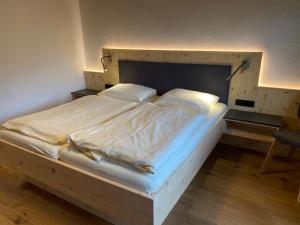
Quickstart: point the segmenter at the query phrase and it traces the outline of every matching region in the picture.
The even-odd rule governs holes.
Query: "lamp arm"
[[[232,79],[233,77],[234,76],[235,76],[238,71],[247,63],[247,60],[244,60],[241,64],[231,75],[226,78],[227,81],[228,79],[228,81]]]
[[[104,63],[104,59],[108,58],[112,58],[110,57],[112,56],[109,55],[101,57],[101,64],[103,68],[104,71],[107,71],[106,67]]]

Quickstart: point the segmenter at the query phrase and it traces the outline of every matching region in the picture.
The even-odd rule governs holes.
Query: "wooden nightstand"
[[[273,132],[283,126],[283,118],[280,116],[266,114],[260,113],[252,112],[237,110],[230,109],[224,117],[227,123],[227,128],[225,134],[248,138],[258,140],[271,142],[273,140],[272,135]]]
[[[227,123],[227,128],[224,133],[228,135],[244,138],[251,139],[264,142],[269,142],[272,146],[275,140],[272,136],[273,132],[280,129],[284,124],[284,119],[280,116],[265,114],[261,113],[251,112],[236,110],[231,109],[224,117]],[[267,156],[262,165],[262,167],[268,158]],[[261,167],[260,171],[263,169]]]
[[[86,96],[91,95],[96,95],[100,92],[102,91],[100,90],[95,90],[87,89],[83,89],[81,90],[80,90],[72,92],[71,93],[73,100]]]

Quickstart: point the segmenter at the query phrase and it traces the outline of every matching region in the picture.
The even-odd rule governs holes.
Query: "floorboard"
[[[295,169],[293,165],[281,159],[275,159],[271,170],[289,170],[285,172],[275,172],[264,175],[257,175],[254,171],[258,169],[264,157],[263,154],[223,145],[218,145],[180,200],[163,225],[300,225],[300,205],[296,201],[300,183],[300,170]],[[109,223],[30,184],[24,182],[22,176],[5,167],[0,167],[0,225],[26,224],[31,225],[110,225]]]

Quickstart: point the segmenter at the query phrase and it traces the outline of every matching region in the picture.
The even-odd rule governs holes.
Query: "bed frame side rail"
[[[0,139],[0,163],[20,172],[25,175],[29,181],[43,188],[88,211],[115,224],[138,225],[154,225],[154,205],[152,197],[144,193],[80,169],[60,161],[46,157]]]

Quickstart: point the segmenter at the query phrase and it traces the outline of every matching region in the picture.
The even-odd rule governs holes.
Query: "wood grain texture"
[[[262,54],[261,52],[224,52],[202,51],[174,51],[152,50],[115,49],[102,49],[104,55],[112,55],[112,63],[108,64],[108,72],[103,73],[91,72],[85,72],[87,87],[93,89],[101,89],[104,87],[104,83],[109,83],[114,84],[118,83],[118,59],[143,61],[166,62],[209,64],[233,65],[233,70],[235,70],[245,58],[250,60],[250,68],[243,72],[237,74],[232,80],[230,94],[229,107],[235,109],[239,109],[279,115],[286,117],[295,118],[297,117],[297,108],[300,103],[300,91],[258,87],[258,83],[261,64]],[[256,103],[254,108],[250,108],[238,106],[235,105],[235,99],[253,100]]]
[[[86,86],[88,89],[97,90],[101,90],[105,89],[105,83],[106,83],[110,84],[111,82],[107,77],[105,73],[99,72],[88,71],[84,71],[85,81],[86,82]]]
[[[277,140],[274,139],[270,146],[265,159],[264,160],[259,170],[260,173],[263,173],[267,172],[270,166],[272,160],[275,154],[277,148],[276,147],[277,143],[278,144]]]
[[[260,140],[252,138],[246,138],[246,135],[237,135],[235,132],[233,136],[230,132],[225,132],[222,137],[220,141],[220,143],[226,144],[238,147],[245,148],[266,154],[268,152],[270,145],[270,140]],[[290,151],[290,146],[281,144],[277,144],[275,154],[279,156],[285,157],[287,158]],[[300,151],[296,151],[293,157],[295,159],[299,159],[300,161]]]
[[[0,140],[0,163],[16,170],[24,174],[27,179],[37,184],[41,187],[63,198],[116,224],[142,225],[140,224],[153,225],[153,201],[150,196],[144,193],[116,182],[106,179],[57,160],[49,158],[4,141]]]
[[[294,171],[255,176],[252,172],[254,168],[259,168],[264,156],[256,153],[226,146],[219,144],[181,198],[163,225],[230,225],[234,224],[247,225],[298,225],[300,221],[300,204],[296,202],[300,181],[300,171]],[[34,225],[111,225],[111,224],[81,209],[34,186],[24,182],[23,176],[14,172],[6,167],[0,166],[0,224],[7,225],[23,224]],[[280,169],[291,165],[288,163],[274,159],[273,166]]]
[[[265,153],[267,155],[270,149],[270,146],[274,139],[272,135],[274,131],[278,130],[277,128],[273,127],[256,124],[253,124],[245,122],[237,121],[233,121],[227,120],[227,129],[225,130],[220,142],[226,144],[234,146],[241,147],[261,152]],[[290,146],[281,144],[278,143],[275,147],[274,151],[275,155],[282,156],[288,158],[290,157]],[[300,159],[300,151],[296,151],[292,158]]]

